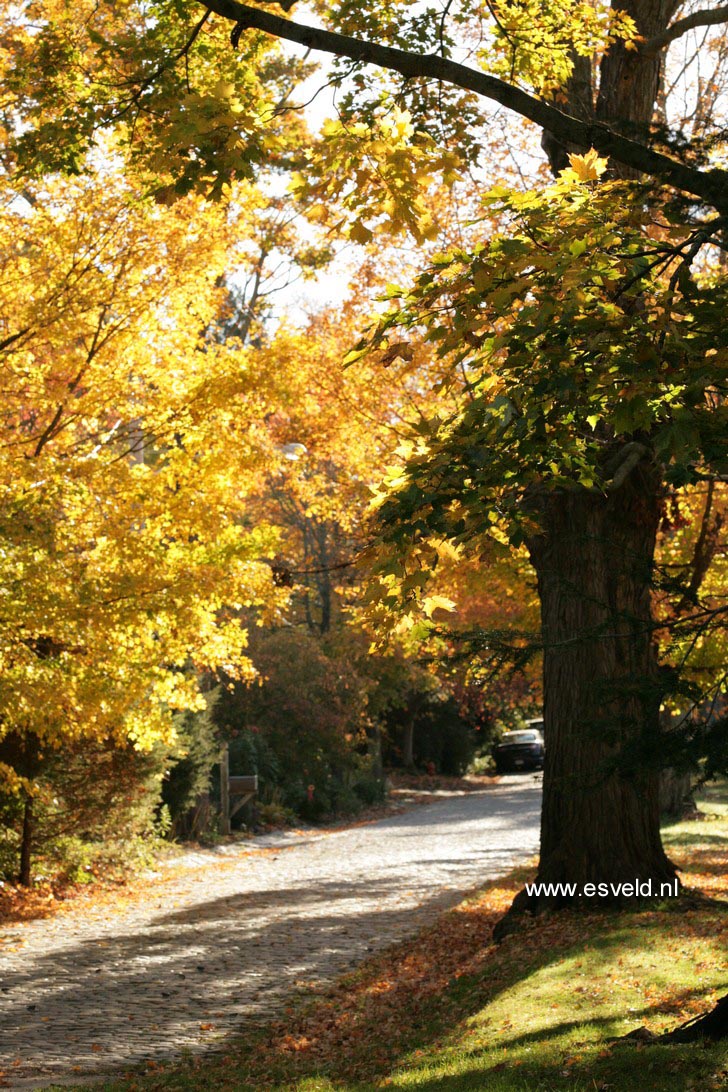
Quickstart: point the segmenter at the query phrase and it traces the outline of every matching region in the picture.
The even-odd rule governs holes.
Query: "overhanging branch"
[[[728,5],[712,9],[697,11],[676,21],[659,34],[646,41],[641,48],[640,52],[647,55],[652,55],[660,51],[672,42],[686,34],[689,30],[704,26],[718,25],[728,22]]]
[[[497,102],[551,133],[562,142],[587,149],[592,147],[603,155],[637,171],[651,176],[680,190],[700,198],[717,209],[728,210],[728,172],[716,169],[703,173],[617,133],[604,124],[582,121],[497,78],[434,54],[421,55],[322,29],[303,25],[234,0],[204,0],[204,7],[236,24],[236,30],[257,29],[276,37],[301,44],[309,48],[394,71],[409,79],[418,78],[439,80]]]

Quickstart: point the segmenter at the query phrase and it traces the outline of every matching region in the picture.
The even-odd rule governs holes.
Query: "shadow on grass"
[[[649,952],[669,937],[672,944],[684,937],[714,940],[717,916],[728,919],[728,903],[703,899],[699,909],[677,899],[658,908],[621,912],[563,912],[531,922],[496,948],[490,944],[491,930],[511,896],[528,876],[521,872],[509,889],[496,882],[489,888],[500,897],[452,910],[415,940],[372,960],[297,1019],[269,1027],[262,1040],[243,1039],[229,1047],[251,1087],[267,1087],[329,1075],[337,1081],[366,1081],[390,1074],[405,1066],[413,1051],[441,1046],[470,1055],[471,1048],[459,1045],[471,1018],[532,976],[587,950],[593,963],[604,965],[603,989],[614,994],[608,970],[619,965],[620,955],[629,947]],[[682,1007],[705,996],[707,986],[671,991],[668,999],[661,996],[621,1014],[598,1017],[589,1013],[529,1031],[509,1035],[493,1028],[493,1039],[498,1049],[543,1044],[583,1029],[587,1039],[596,1027],[606,1033],[626,1016],[636,1025],[663,1016],[663,1024],[678,1023]],[[512,1071],[513,1081],[556,1078],[557,1084],[490,1083],[503,1067],[488,1064],[473,1071],[474,1088],[561,1088],[564,1077],[577,1072],[578,1062],[566,1074],[546,1061],[535,1070],[524,1064]],[[416,1087],[422,1089],[470,1088],[466,1071],[455,1078],[418,1075]],[[624,1074],[643,1044],[624,1043],[613,1049],[631,1051]],[[659,1049],[666,1065],[680,1056],[672,1047]],[[575,1009],[581,1001],[575,980],[571,997]],[[638,1089],[636,1083],[611,1086]]]
[[[506,1061],[483,1067],[474,1057],[471,1065],[462,1066],[457,1074],[444,1074],[418,1078],[416,1088],[421,1092],[498,1092],[553,1092],[567,1088],[574,1092],[592,1092],[606,1088],[614,1092],[706,1092],[725,1089],[728,1075],[721,1062],[696,1053],[696,1047],[675,1048],[655,1045],[644,1048],[633,1044],[621,1044],[584,1065],[577,1056],[554,1064],[528,1063],[513,1065]],[[347,1086],[347,1092],[353,1092],[352,1086]]]
[[[614,1022],[614,1018],[610,1016],[598,1017],[591,1016],[581,1019],[567,1020],[531,1031],[513,1035],[499,1035],[499,1045],[510,1048],[532,1045],[542,1045],[550,1041],[580,1030],[600,1028],[608,1029]],[[649,1018],[657,1011],[662,1011],[658,1005],[653,1004],[630,1009],[630,1018],[637,1024],[641,1018]],[[704,990],[696,988],[680,991],[677,999],[681,1005],[691,1000],[704,995]],[[622,1041],[617,1045],[624,1046],[632,1045],[626,1041]]]
[[[680,847],[711,846],[719,847],[725,850],[728,846],[728,835],[724,836],[711,833],[703,833],[698,829],[696,833],[688,832],[671,833],[668,827],[664,832],[664,841],[666,848]]]

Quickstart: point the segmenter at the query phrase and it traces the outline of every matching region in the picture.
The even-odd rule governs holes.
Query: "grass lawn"
[[[683,870],[683,883],[696,894],[620,914],[564,912],[537,920],[496,947],[490,943],[491,929],[529,873],[520,869],[441,917],[430,929],[363,965],[302,1011],[291,1011],[287,1018],[228,1043],[226,1056],[177,1063],[104,1085],[107,1090],[224,1089],[317,1092],[362,1092],[379,1088],[444,1092],[481,1089],[514,1092],[559,1089],[590,1090],[704,1090],[728,1088],[728,1041],[714,1045],[666,1046],[636,1039],[611,1041],[641,1027],[658,1034],[709,1008],[728,987],[728,787],[712,788],[701,800],[701,808],[710,818],[673,825],[664,831],[668,850]]]

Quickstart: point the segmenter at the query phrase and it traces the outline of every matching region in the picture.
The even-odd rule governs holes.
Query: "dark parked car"
[[[493,749],[493,756],[498,773],[520,770],[533,769],[543,769],[544,757],[544,740],[541,731],[535,727],[529,727],[525,729],[506,732]],[[541,719],[531,723],[542,725]]]

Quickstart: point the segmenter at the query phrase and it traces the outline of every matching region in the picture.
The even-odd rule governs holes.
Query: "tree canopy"
[[[15,728],[43,739],[34,711],[63,691],[46,720],[77,732],[100,720],[75,693],[109,690],[104,725],[123,717],[133,739],[151,730],[142,694],[170,708],[196,699],[190,667],[244,666],[243,615],[281,606],[294,567],[328,573],[338,548],[376,543],[380,577],[369,586],[375,618],[403,601],[419,637],[436,629],[469,556],[473,569],[512,547],[518,565],[532,564],[540,597],[547,755],[541,875],[547,880],[674,876],[659,840],[656,760],[637,767],[631,756],[673,754],[660,709],[687,696],[692,708],[721,690],[723,601],[707,574],[716,555],[726,473],[724,263],[728,170],[725,163],[725,50],[708,35],[728,18],[725,9],[682,9],[674,0],[597,2],[314,3],[300,17],[297,6],[180,0],[74,5],[30,2],[4,7],[2,137],[8,313],[3,349],[12,377],[8,478],[12,580],[22,575],[7,685],[29,673],[38,688]],[[346,359],[353,378],[330,383],[334,346],[354,339],[360,312],[314,321],[305,334],[265,328],[261,283],[272,254],[309,273],[345,244],[395,272],[363,339]],[[337,115],[309,133],[299,93],[322,52]],[[688,562],[670,524],[670,505],[697,515],[700,489],[710,493]],[[402,432],[367,532],[361,505],[396,431]],[[105,643],[138,667],[136,691],[123,673],[78,666],[105,663]],[[346,395],[373,423],[347,435],[342,408]],[[55,606],[37,615],[51,558]],[[708,77],[689,53],[678,63],[674,51],[689,41],[706,57]],[[328,628],[330,587],[320,598],[319,628]],[[295,379],[296,357],[317,391]],[[300,236],[285,219],[288,210],[300,217]]]

